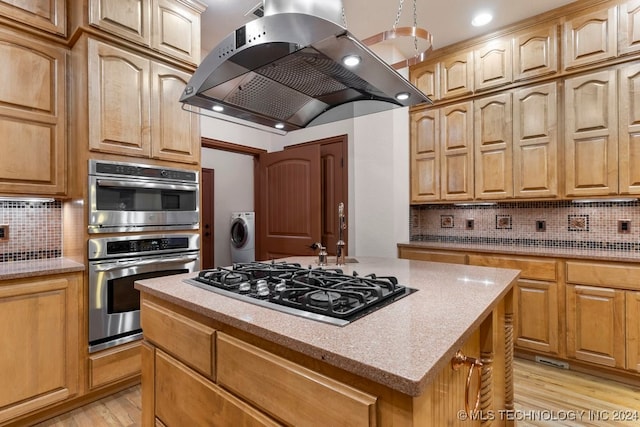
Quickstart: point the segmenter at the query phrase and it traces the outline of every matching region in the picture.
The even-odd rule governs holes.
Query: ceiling
[[[417,0],[416,8],[418,25],[432,33],[435,49],[492,31],[521,20],[573,2],[573,0]],[[209,6],[202,16],[202,59],[221,40],[230,33],[250,20],[257,18],[251,12],[262,4],[262,0],[201,0]],[[360,40],[392,28],[396,17],[401,0],[343,0],[347,29]],[[403,0],[402,12],[398,26],[413,26],[413,0]],[[494,16],[493,21],[483,27],[472,27],[470,23],[474,14],[480,11],[490,11]]]

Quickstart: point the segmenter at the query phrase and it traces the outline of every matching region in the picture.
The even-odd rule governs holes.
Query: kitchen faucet
[[[340,202],[338,206],[338,240],[336,244],[336,265],[345,265],[345,243],[343,239],[343,234],[347,227],[344,214],[344,203]]]

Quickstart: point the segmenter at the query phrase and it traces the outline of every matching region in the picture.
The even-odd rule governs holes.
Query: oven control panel
[[[164,238],[162,239],[147,239],[112,242],[107,243],[107,254],[119,254],[145,252],[165,250],[168,249],[188,249],[188,238]]]
[[[115,258],[130,255],[142,255],[148,253],[153,253],[174,252],[180,250],[199,250],[199,235],[195,233],[191,234],[169,235],[151,235],[120,237],[91,239],[88,241],[88,251],[89,259]]]

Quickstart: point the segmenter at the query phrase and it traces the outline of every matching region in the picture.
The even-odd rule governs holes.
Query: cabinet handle
[[[471,419],[473,414],[477,411],[480,404],[482,384],[482,377],[481,368],[483,365],[479,359],[465,356],[459,349],[451,360],[452,368],[457,371],[465,365],[469,365],[469,371],[466,382],[465,391],[465,410]],[[473,410],[471,410],[471,406],[469,400],[469,396],[474,369],[476,370],[478,379],[478,384],[476,400]]]

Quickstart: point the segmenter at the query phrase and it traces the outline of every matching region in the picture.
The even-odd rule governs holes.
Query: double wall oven
[[[200,267],[200,235],[193,230],[199,228],[199,189],[198,172],[194,171],[130,163],[89,160],[88,233],[110,233],[88,239],[89,317],[89,353],[142,338],[139,292],[134,288],[134,282],[138,280],[198,271]]]

